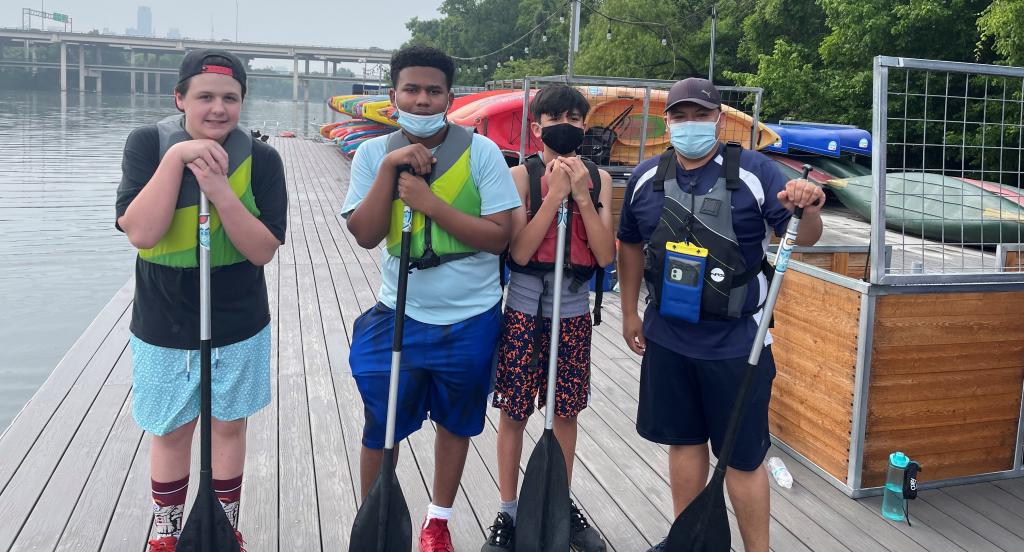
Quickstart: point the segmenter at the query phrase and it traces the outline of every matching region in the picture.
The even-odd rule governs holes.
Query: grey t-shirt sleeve
[[[283,245],[285,241],[287,222],[288,200],[283,162],[277,150],[267,144],[254,140],[253,149],[253,178],[252,185],[255,202],[260,211],[259,219],[278,240]]]
[[[159,134],[155,125],[149,125],[135,129],[129,135],[125,144],[122,161],[122,178],[116,192],[115,215],[115,228],[122,231],[117,222],[140,191],[151,179],[159,165]]]

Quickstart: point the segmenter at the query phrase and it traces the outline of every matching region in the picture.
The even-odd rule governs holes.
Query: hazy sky
[[[238,0],[238,40],[245,41],[339,46],[395,48],[410,37],[404,23],[415,16],[425,19],[436,18],[441,0]],[[3,0],[0,4],[0,27],[21,27],[23,6],[38,9],[42,5],[47,12],[57,11],[72,16],[75,31],[109,28],[113,32],[124,33],[126,28],[136,28],[137,8],[141,5],[150,6],[153,16],[153,24],[157,36],[164,36],[170,28],[178,28],[183,36],[206,38],[211,37],[211,21],[214,39],[235,39],[235,0],[77,0]]]

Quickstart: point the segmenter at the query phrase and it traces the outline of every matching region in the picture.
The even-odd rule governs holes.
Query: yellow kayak
[[[341,95],[329,98],[327,102],[330,108],[340,113],[346,114],[351,116],[352,114],[347,112],[344,108],[343,103],[348,100],[362,96],[360,95]]]
[[[585,123],[588,129],[614,126],[615,136],[609,159],[610,163],[634,165],[640,162],[641,127],[643,120],[643,105],[645,92],[643,88],[591,86],[579,86],[580,90],[592,106]],[[644,139],[644,159],[663,153],[670,143],[670,136],[663,115],[667,101],[667,90],[651,90],[646,135]],[[723,114],[725,118],[725,130],[721,138],[725,141],[739,142],[744,148],[751,148],[752,117],[727,105],[723,105]],[[763,123],[759,123],[757,140],[753,149],[761,149],[778,141],[778,135]]]
[[[391,106],[390,100],[386,99],[385,100],[368,102],[362,104],[362,118],[390,126],[397,127],[398,125],[397,121],[390,119],[387,114],[388,110]]]

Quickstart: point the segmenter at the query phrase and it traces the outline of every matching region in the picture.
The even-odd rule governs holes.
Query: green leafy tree
[[[995,52],[1009,65],[1024,66],[1024,0],[995,0],[983,11],[977,23],[980,34],[980,44],[991,40]]]

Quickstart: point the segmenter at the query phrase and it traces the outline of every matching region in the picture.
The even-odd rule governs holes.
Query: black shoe
[[[480,552],[503,552],[512,550],[514,547],[514,538],[515,530],[514,523],[510,515],[505,512],[499,512],[494,522],[490,527],[490,535],[482,547]]]
[[[573,501],[570,501],[570,550],[573,552],[604,552],[606,549],[606,545],[597,530],[591,526],[580,510]]]

